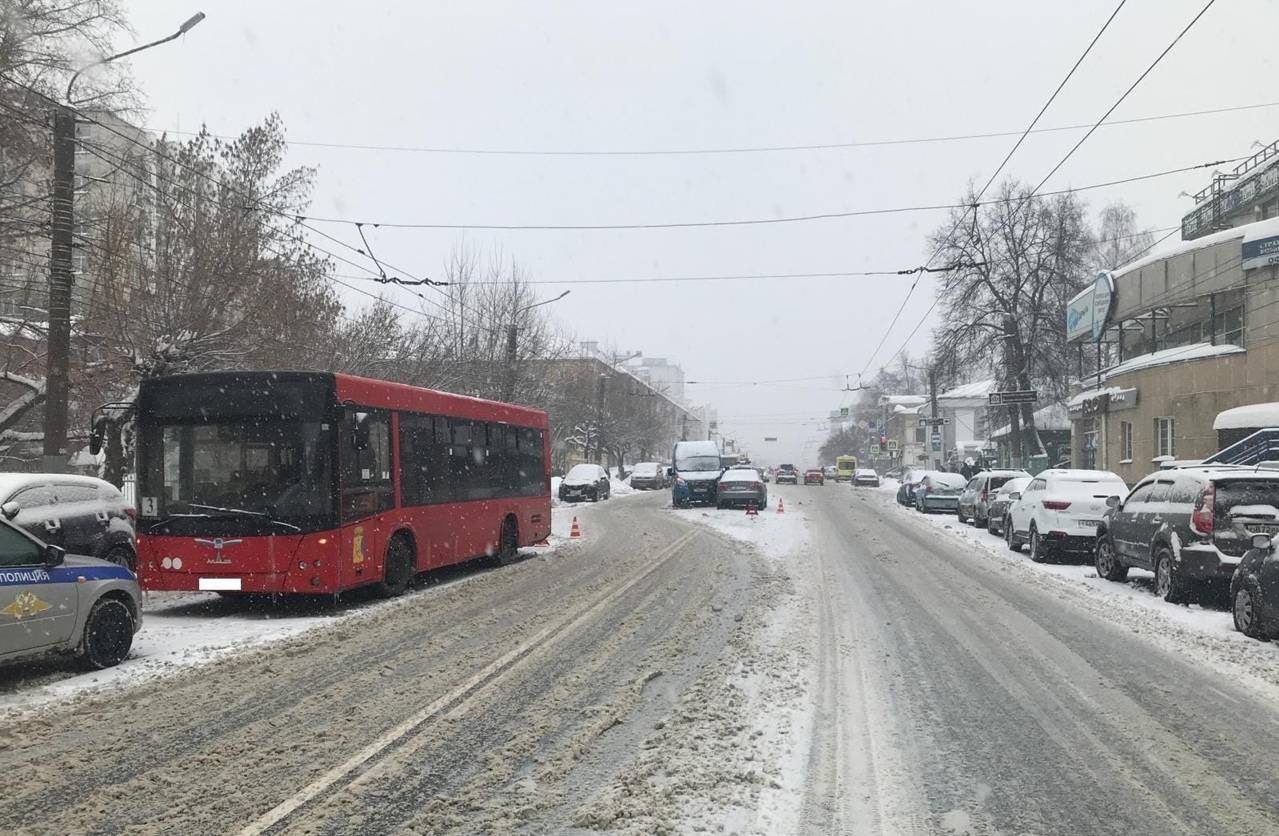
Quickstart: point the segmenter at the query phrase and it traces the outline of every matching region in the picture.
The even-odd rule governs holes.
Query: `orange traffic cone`
[[[777,513],[780,514],[784,513],[784,508],[783,501],[780,497],[777,509]]]
[[[570,539],[579,539],[582,535],[580,526],[577,517],[573,517],[570,533]]]

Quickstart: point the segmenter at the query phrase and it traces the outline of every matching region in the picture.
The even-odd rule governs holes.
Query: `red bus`
[[[343,374],[316,372],[236,372],[173,375],[143,381],[137,399],[137,567],[141,587],[150,590],[206,590],[228,593],[334,594],[375,583],[386,596],[402,593],[416,573],[487,555],[505,563],[520,547],[548,537],[551,523],[548,416],[539,410]]]

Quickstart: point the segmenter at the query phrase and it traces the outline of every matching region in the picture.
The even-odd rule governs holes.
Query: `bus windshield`
[[[163,518],[181,515],[265,517],[305,529],[322,527],[332,519],[335,510],[329,425],[318,421],[256,417],[248,419],[146,426],[143,433],[144,467],[139,492],[141,516]]]

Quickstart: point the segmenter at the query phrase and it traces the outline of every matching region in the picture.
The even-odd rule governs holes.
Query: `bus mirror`
[[[369,413],[365,412],[353,412],[352,437],[352,447],[357,450],[363,450],[367,449],[369,445],[370,429]]]

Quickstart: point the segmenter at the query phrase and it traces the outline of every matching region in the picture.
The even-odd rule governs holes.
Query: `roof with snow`
[[[1270,237],[1279,236],[1279,217],[1276,217],[1224,230],[1187,241],[1181,241],[1159,251],[1143,257],[1113,270],[1113,274],[1116,278],[1122,275],[1168,258],[1189,253],[1236,239],[1243,241],[1252,241]]]
[[[991,392],[996,391],[997,381],[993,379],[987,379],[961,385],[938,395],[938,400],[985,399]]]
[[[898,404],[894,407],[893,414],[895,415],[910,414],[918,414],[923,405],[922,403],[917,405],[909,406]]]
[[[891,405],[917,406],[925,402],[927,398],[923,396],[915,395],[883,395],[880,400],[882,404]]]
[[[1279,428],[1279,402],[1269,402],[1246,405],[1222,411],[1216,417],[1213,424],[1213,430],[1234,429],[1248,429]]]
[[[1116,376],[1147,368],[1175,363],[1186,362],[1245,352],[1244,348],[1234,345],[1213,345],[1209,343],[1198,343],[1190,345],[1175,347],[1135,357],[1108,369],[1103,374],[1103,379],[1108,380]]]
[[[1072,429],[1066,404],[1054,403],[1037,410],[1033,414],[1036,428],[1042,431],[1060,431]],[[996,439],[1011,435],[1011,423],[990,433],[990,439]]]

